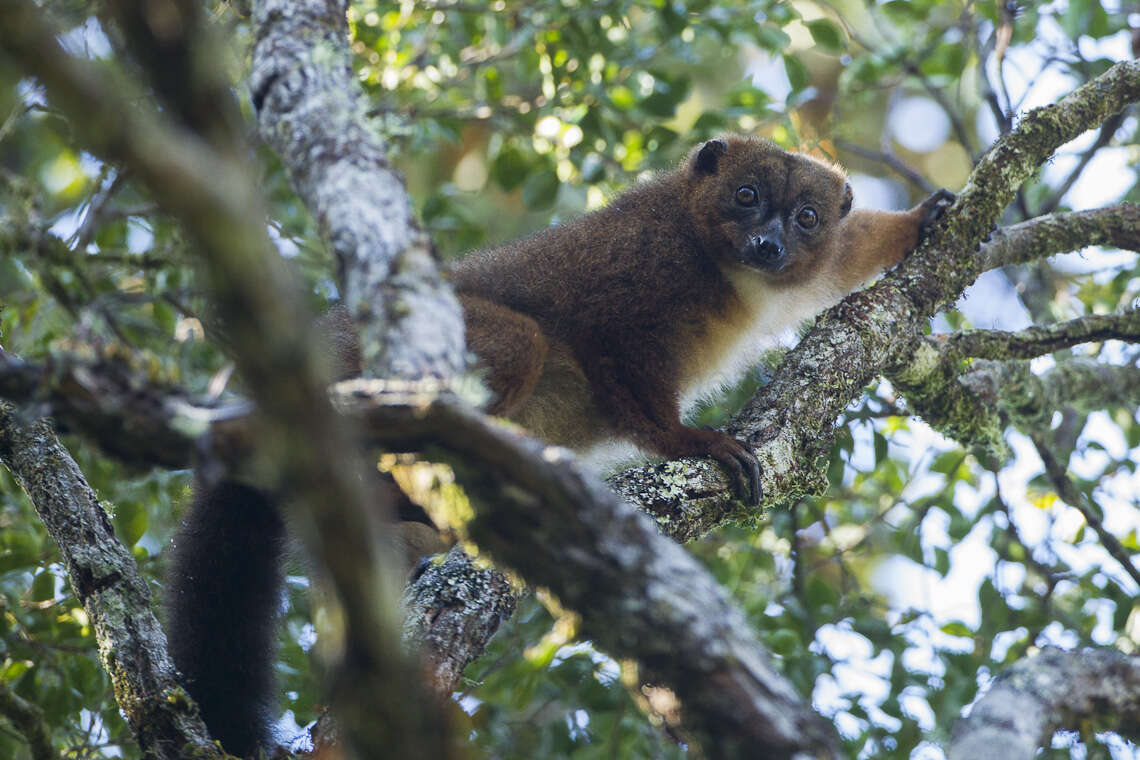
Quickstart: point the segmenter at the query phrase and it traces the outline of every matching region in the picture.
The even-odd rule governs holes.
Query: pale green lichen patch
[[[936,371],[940,362],[940,353],[927,341],[921,341],[910,361],[897,375],[898,381],[907,384],[914,384],[923,382]]]

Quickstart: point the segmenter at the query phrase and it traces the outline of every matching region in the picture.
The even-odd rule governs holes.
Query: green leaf
[[[756,28],[754,33],[756,41],[759,47],[774,53],[778,53],[787,48],[790,43],[790,38],[783,30],[776,26],[769,24],[765,24]]]
[[[948,550],[937,546],[934,550],[934,569],[938,572],[941,577],[946,577],[949,571],[950,563]]]
[[[501,150],[491,163],[490,174],[493,180],[501,187],[508,192],[513,190],[525,180],[531,168],[531,162],[525,154],[514,146],[506,146]]]
[[[128,547],[132,547],[140,540],[147,530],[149,519],[145,508],[139,502],[132,500],[120,501],[116,506],[114,521],[116,532],[120,538]]]
[[[123,218],[118,218],[100,225],[97,230],[93,240],[96,245],[103,249],[126,247],[126,234],[128,229],[127,220]]]
[[[1108,58],[1099,58],[1088,62],[1087,67],[1088,77],[1091,78],[1099,77],[1103,74],[1117,62]],[[1127,271],[1121,274],[1129,274]]]
[[[817,610],[825,606],[833,605],[840,599],[837,590],[819,574],[812,574],[805,585],[805,595],[807,603]]]
[[[1122,546],[1132,552],[1140,552],[1140,542],[1137,537],[1137,531],[1134,527],[1121,541]]]
[[[553,169],[547,169],[534,174],[527,179],[522,189],[522,200],[527,207],[534,210],[544,209],[550,207],[557,197],[560,184],[557,174]]]
[[[1084,34],[1099,37],[1107,35],[1110,29],[1109,20],[1105,11],[1100,2],[1096,0],[1069,0],[1066,11],[1061,18],[1062,26],[1069,37],[1075,39]]]
[[[876,467],[887,460],[888,456],[889,447],[887,439],[879,432],[875,431],[873,437],[875,459]]]
[[[641,109],[652,115],[662,117],[671,117],[675,112],[677,107],[686,97],[690,88],[690,81],[688,77],[675,77],[671,80],[666,79],[665,75],[657,73],[655,77],[656,81],[653,92],[639,102]]]
[[[920,70],[926,75],[938,75],[957,78],[961,76],[966,66],[967,47],[960,44],[944,44],[937,48],[920,63]]]
[[[905,24],[922,19],[922,10],[916,7],[912,0],[889,0],[889,2],[884,3],[878,7],[890,18],[896,23]]]
[[[156,301],[153,305],[153,316],[163,335],[173,338],[179,318],[179,314],[173,307],[166,303],[161,301]]]
[[[959,541],[964,538],[972,529],[974,524],[963,516],[960,511],[954,510],[950,517],[950,522],[948,528],[948,533],[951,540],[955,542]]]
[[[959,449],[952,449],[937,455],[929,467],[930,471],[948,476],[962,464],[964,457],[964,453]]]
[[[794,631],[786,629],[780,629],[765,637],[765,640],[772,652],[779,655],[786,656],[794,653],[799,649],[800,643],[799,638]]]
[[[1116,601],[1113,617],[1113,626],[1115,630],[1122,631],[1124,628],[1134,608],[1132,605],[1122,601]]]
[[[824,48],[831,51],[840,51],[846,48],[846,39],[838,26],[828,19],[821,18],[806,22],[806,24],[814,42]]]
[[[891,636],[891,628],[889,624],[880,618],[871,618],[855,619],[852,623],[853,630],[866,638],[874,645],[879,648],[885,646],[889,643]]]
[[[42,602],[50,600],[54,598],[56,579],[53,573],[46,569],[39,572],[35,577],[30,592],[31,600],[35,602]]]
[[[0,542],[0,572],[6,572],[10,570],[33,567],[38,563],[39,553],[41,549],[41,543],[38,537],[27,527],[18,526],[4,530]]]
[[[810,83],[810,75],[805,65],[797,58],[791,55],[783,55],[783,59],[788,78],[794,92],[799,92],[806,88]]]
[[[704,111],[694,124],[692,130],[696,135],[706,136],[710,133],[725,129],[727,122],[723,115],[718,112],[710,111]]]

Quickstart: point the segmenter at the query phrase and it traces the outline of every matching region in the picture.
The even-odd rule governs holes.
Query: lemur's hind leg
[[[483,371],[484,380],[494,395],[487,412],[500,416],[509,416],[520,407],[533,392],[541,374],[548,351],[547,341],[537,323],[529,317],[504,306],[475,296],[461,295],[460,299],[465,315],[467,347],[476,355],[478,368]]]

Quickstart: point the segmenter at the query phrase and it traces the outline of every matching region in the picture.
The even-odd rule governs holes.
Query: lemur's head
[[[807,155],[787,152],[768,140],[729,135],[708,141],[691,152],[684,167],[693,189],[688,200],[690,216],[706,250],[718,263],[755,269],[767,279],[789,283],[808,277],[825,257],[837,248],[838,231],[852,204],[852,192],[844,172],[838,167]]]

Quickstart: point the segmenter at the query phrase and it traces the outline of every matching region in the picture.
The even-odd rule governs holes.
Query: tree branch
[[[257,34],[250,83],[262,137],[280,155],[290,174],[294,188],[316,219],[341,268],[344,299],[360,328],[365,376],[393,378],[450,377],[464,368],[464,328],[460,305],[439,274],[433,248],[415,221],[402,178],[392,168],[381,140],[366,119],[360,89],[351,69],[344,2],[315,0],[261,0],[255,4],[254,21]]]
[[[768,664],[767,656],[711,578],[691,558],[649,524],[634,517],[616,496],[581,474],[565,452],[524,438],[508,426],[475,412],[449,396],[426,391],[424,383],[349,381],[336,385],[332,395],[338,409],[356,420],[366,443],[390,451],[415,451],[452,463],[459,481],[479,503],[470,533],[500,561],[519,570],[530,582],[551,588],[568,606],[583,613],[582,632],[617,657],[633,657],[645,664],[645,679],[671,687],[685,704],[684,726],[702,746],[723,747],[739,738],[741,746],[725,753],[773,752],[777,757],[799,748],[835,752],[832,731]],[[427,658],[438,693],[449,694],[464,668],[481,650],[514,604],[514,593],[500,575],[475,570],[458,550],[442,566],[429,568],[406,592],[410,613],[404,634],[428,642]],[[248,441],[251,420],[237,416],[221,422],[230,441]],[[90,379],[87,390],[95,398],[116,400],[96,383],[101,375],[90,368],[75,373]],[[0,393],[7,393],[4,377],[12,367],[27,375],[29,368],[0,355]],[[145,397],[137,406],[161,416],[171,407]],[[166,420],[173,434],[186,434],[188,427]],[[161,426],[162,418],[146,418],[147,427]],[[30,374],[37,378],[52,377],[41,370]],[[694,618],[705,622],[693,629]]]
[[[961,383],[966,390],[977,395],[982,401],[995,403],[1003,415],[1028,434],[1048,430],[1056,410],[1068,407],[1087,412],[1118,406],[1129,407],[1140,406],[1140,368],[1105,364],[1089,358],[1074,358],[1059,363],[1039,376],[1032,372],[1027,361],[1014,360],[1002,362],[976,361],[961,378]]]
[[[452,462],[461,483],[478,499],[477,516],[469,529],[479,544],[534,583],[550,587],[568,605],[584,613],[582,632],[608,651],[646,663],[646,678],[673,688],[686,706],[685,726],[702,745],[719,747],[737,737],[743,742],[740,750],[790,753],[794,748],[832,748],[830,730],[767,663],[767,656],[703,569],[645,522],[636,520],[615,496],[582,476],[568,459],[451,399],[424,392],[422,383],[403,384],[351,381],[337,385],[333,395],[337,408],[359,421],[366,443],[395,451],[417,451]],[[410,612],[404,633],[429,643],[426,651],[438,692],[447,694],[514,605],[514,593],[499,574],[475,570],[458,550],[440,567],[432,567],[405,592]],[[149,410],[154,416],[143,419],[149,429],[167,422],[171,434],[184,436],[189,428],[163,416],[174,406],[135,396],[131,408]],[[84,392],[120,408],[113,392],[99,386],[100,372],[88,366],[74,373],[89,380]],[[236,416],[217,423],[236,447],[249,439],[250,419]],[[0,393],[8,393],[5,375],[53,376],[0,356]],[[622,576],[656,555],[667,558],[642,571],[644,578]],[[651,599],[670,600],[666,609],[643,608]],[[621,554],[622,567],[611,566],[626,540],[634,544]],[[693,616],[714,623],[690,629]],[[663,657],[669,647],[676,647],[676,657]],[[578,509],[595,513],[575,518]]]
[[[105,511],[66,449],[60,445],[46,419],[25,423],[18,418],[14,405],[0,400],[0,459],[23,488],[58,548],[74,592],[91,620],[103,665],[111,678],[116,699],[141,747],[154,758],[178,760],[190,752],[205,758],[222,758],[185,693],[176,682],[174,666],[166,652],[166,639],[152,611],[150,593],[129,551],[117,540]]]
[[[763,507],[770,508],[795,497],[819,493],[825,485],[824,466],[838,415],[875,375],[911,360],[928,317],[957,298],[985,267],[975,253],[1020,186],[1055,149],[1140,97],[1140,62],[1122,62],[1050,106],[1031,111],[980,159],[964,189],[941,223],[915,253],[873,287],[854,294],[820,318],[815,326],[785,358],[772,379],[729,424],[728,431],[748,441],[762,464]],[[714,464],[684,462],[633,468],[611,480],[621,493],[667,524],[694,513],[706,527],[741,516],[741,508],[733,503],[728,481]]]
[[[937,337],[943,342],[946,350],[957,356],[997,360],[1008,359],[1029,359],[1085,343],[1112,340],[1140,342],[1140,309],[1129,309],[1118,314],[1090,315],[1057,324],[1031,327],[1015,332],[992,330],[972,330]]]
[[[1053,733],[1060,729],[1081,727],[1088,721],[1109,718],[1105,727],[1134,740],[1140,731],[1140,658],[1109,649],[1086,649],[1069,652],[1049,647],[1031,659],[1022,660],[994,679],[987,692],[955,727],[949,750],[949,760],[1032,760],[1040,747],[1047,746]]]
[[[645,517],[577,468],[568,452],[522,436],[512,427],[479,414],[451,397],[362,380],[338,384],[339,407],[359,419],[370,440],[389,449],[426,448],[433,458],[448,460],[466,491],[478,499],[478,509],[466,529],[479,546],[535,584],[547,587],[582,617],[581,632],[613,656],[634,658],[641,664],[641,681],[669,687],[681,700],[683,727],[710,757],[790,757],[801,751],[824,757],[838,756],[834,729],[810,708],[777,672],[722,589],[678,544],[663,536]]]
[[[1094,210],[1052,214],[1036,218],[994,231],[991,240],[982,247],[976,257],[978,271],[986,271],[1000,267],[1026,263],[1060,253],[1078,250],[1093,245],[1108,245],[1125,250],[1140,251],[1140,204],[1123,203]]]
[[[1063,361],[1042,376],[1033,375],[1027,362],[1020,361],[1088,341],[1109,339],[1140,340],[1140,311],[1130,309],[1121,314],[1088,316],[1055,325],[1034,327],[1016,333],[983,330],[925,337],[909,365],[888,374],[897,389],[905,395],[910,409],[935,429],[973,449],[988,467],[998,467],[1011,456],[1002,431],[1010,420],[1029,431],[1048,429],[1054,411],[1060,408],[1098,409],[1130,402],[1135,394],[1127,392],[1140,377],[1140,371],[1130,367],[1117,367],[1083,359]],[[985,357],[1004,361],[979,361],[969,365],[965,357]]]
[[[245,420],[254,407],[246,401],[220,406],[201,405],[177,388],[158,390],[144,372],[135,370],[123,361],[103,358],[85,362],[68,357],[55,357],[38,364],[28,363],[0,350],[0,397],[24,405],[35,405],[45,416],[52,415],[61,432],[78,432],[97,445],[106,453],[131,466],[140,468],[161,467],[173,469],[191,467],[199,438],[208,432],[212,451],[222,458],[249,451],[251,429]]]
[[[338,259],[342,295],[356,322],[345,329],[359,329],[364,376],[385,378],[452,377],[463,370],[465,329],[459,303],[438,272],[434,250],[415,220],[402,178],[392,167],[383,144],[369,120],[360,88],[351,68],[344,2],[261,0],[255,4],[254,21],[257,35],[250,83],[262,137],[282,158],[297,193],[316,219],[324,239]],[[406,612],[404,639],[417,638],[438,696],[448,697],[475,650],[483,650],[503,617],[513,611],[515,599],[505,578],[492,569],[479,569],[456,558],[415,580],[405,592]],[[485,598],[468,597],[462,609],[451,603],[457,588],[481,588],[490,594]]]
[[[1133,335],[1138,312],[1131,310],[1119,316],[1082,318],[1050,327],[1032,328],[1024,333],[1006,333],[986,331],[925,337],[908,365],[887,373],[896,387],[906,397],[909,408],[942,433],[973,449],[988,467],[999,467],[1011,454],[1002,434],[1007,424],[1013,423],[1029,434],[1049,429],[1055,411],[1067,408],[1085,412],[1116,406],[1140,405],[1140,369],[1130,366],[1115,366],[1087,358],[1067,359],[1040,375],[1033,374],[1027,361],[1021,359],[965,361],[963,354],[975,353],[1001,355],[1006,347],[1013,356],[1036,356],[1038,347],[1051,350],[1089,340],[1088,334],[1104,335],[1103,330],[1112,330],[1114,335]]]
[[[484,496],[482,514],[471,523],[472,535],[493,553],[559,593],[567,604],[584,613],[584,631],[617,655],[640,656],[647,678],[671,687],[685,703],[685,727],[708,751],[725,756],[790,755],[801,749],[832,757],[837,749],[834,732],[771,667],[763,650],[705,570],[610,493],[579,474],[561,455],[550,463],[541,444],[516,438],[513,447],[483,436],[484,449],[463,448],[469,472],[479,474],[471,490]],[[393,716],[395,707],[386,697],[398,693],[378,686],[365,696],[359,687],[375,683],[361,676],[379,673],[388,684],[402,684],[401,707],[418,711],[399,724],[389,718],[371,722],[385,727],[384,748],[371,744],[367,732],[356,748],[371,756],[378,753],[447,755],[444,732],[417,732],[430,712],[406,697],[411,678],[369,655],[384,643],[383,621],[373,619],[384,580],[360,576],[354,559],[368,556],[376,542],[358,519],[360,501],[345,454],[353,450],[322,413],[328,402],[311,396],[318,378],[298,351],[299,315],[290,305],[256,221],[262,216],[250,188],[203,147],[196,165],[184,165],[185,151],[167,141],[177,130],[149,111],[134,112],[100,81],[80,83],[69,74],[85,73],[40,28],[29,4],[0,40],[43,70],[50,95],[60,93],[67,112],[85,109],[99,116],[110,109],[133,116],[107,124],[91,139],[110,154],[123,157],[149,182],[162,203],[198,234],[237,347],[237,358],[264,414],[267,441],[304,441],[306,445],[273,452],[301,489],[300,497],[322,508],[292,512],[337,582],[353,643],[373,631],[372,650],[347,652],[345,663],[356,667],[355,703],[340,699],[336,705],[347,727],[362,725],[363,714]],[[550,515],[536,526],[533,511],[538,502],[524,491],[489,478],[504,467],[536,490]],[[551,541],[539,528],[575,533],[574,540],[559,539],[547,546],[548,555],[534,552],[535,538]],[[459,407],[444,407],[476,425],[490,425],[479,414]],[[168,185],[158,162],[173,163],[181,183]],[[230,191],[228,207],[211,189],[219,180]],[[594,580],[619,578],[629,576],[621,591]],[[137,132],[147,138],[146,151],[129,139]],[[203,166],[220,171],[205,185]],[[207,214],[214,224],[201,231]],[[400,744],[416,734],[416,744]]]
[[[884,164],[908,181],[921,191],[928,194],[933,192],[938,188],[925,177],[893,152],[873,150],[847,140],[837,139],[833,141],[837,148],[862,158]]]
[[[967,371],[953,341],[956,336],[928,338],[913,365],[892,378],[915,410],[934,428],[975,449],[988,467],[994,470],[1008,458],[1009,451],[1002,434],[1007,423],[1015,424],[1033,439],[1048,475],[1061,499],[1080,511],[1105,548],[1140,587],[1140,572],[1116,537],[1104,528],[1096,509],[1080,493],[1044,439],[1056,411],[1066,408],[1085,412],[1118,405],[1133,409],[1140,404],[1140,367],[1107,365],[1085,357],[1061,362],[1040,376],[1033,373],[1026,360],[978,361]],[[1135,321],[1135,311],[1127,317]]]
[[[1000,381],[994,380],[994,384],[983,392],[979,384],[966,382],[961,375],[968,370],[968,363],[935,339],[927,338],[919,345],[910,364],[887,376],[904,396],[908,409],[941,433],[971,449],[989,469],[998,469],[1008,460],[1012,453],[1004,438],[1004,429],[1008,423],[999,412],[997,400],[1003,389]]]
[[[345,611],[346,643],[337,666],[354,677],[335,680],[334,700],[344,721],[348,744],[366,757],[380,754],[450,756],[452,749],[436,706],[419,693],[413,667],[400,656],[398,624],[393,613],[399,600],[396,565],[378,528],[374,502],[365,495],[355,443],[334,418],[313,347],[317,344],[293,282],[266,236],[260,197],[239,147],[225,141],[217,150],[196,134],[180,127],[89,65],[66,53],[56,41],[56,31],[31,0],[17,0],[6,7],[4,24],[0,26],[0,47],[42,81],[50,98],[71,120],[88,145],[103,156],[124,162],[145,182],[160,204],[183,223],[201,251],[221,318],[231,332],[238,366],[264,415],[259,439],[288,491],[295,497],[284,504],[309,552],[323,560]]]
[[[478,568],[458,545],[450,551],[442,564],[432,564],[405,589],[403,601],[406,613],[403,639],[419,648],[429,673],[432,690],[443,699],[451,696],[457,688],[465,668],[483,653],[488,643],[503,622],[513,616],[519,595],[501,572]]]
[[[1039,161],[1049,151],[1048,145],[1065,137],[1066,131],[1076,127],[1070,120],[1041,117],[1023,132],[1020,127],[998,143],[997,151],[1004,147],[1013,152],[1005,166],[999,161],[996,168],[987,165],[984,158],[973,178],[982,189],[969,187],[948,219],[948,227],[898,272],[877,288],[854,297],[825,318],[793,358],[786,362],[773,385],[734,423],[742,430],[751,431],[750,441],[765,453],[768,503],[781,500],[798,489],[814,489],[822,483],[816,460],[826,449],[837,413],[881,367],[907,355],[917,342],[917,327],[921,320],[941,303],[956,296],[965,282],[971,279],[969,266],[961,267],[965,274],[947,277],[942,269],[963,264],[962,260],[986,231],[1001,208],[1004,183],[1016,186],[1036,164],[1018,164],[1022,158]],[[611,536],[590,533],[610,524],[619,534],[635,523],[619,510],[601,508],[598,512],[590,512],[597,506],[591,501],[586,512],[598,518],[600,522],[579,525],[575,512],[566,512],[565,507],[555,499],[555,514],[569,515],[569,526],[585,532],[571,546],[587,545],[589,539],[615,544],[607,548],[600,566],[610,563],[620,569],[631,553],[621,554]],[[1120,66],[1105,75],[1095,103],[1087,102],[1087,96],[1067,105],[1073,107],[1065,114],[1090,121],[1101,117],[1100,108],[1109,108],[1133,85],[1126,75],[1136,73],[1125,70],[1125,84],[1120,84]],[[473,525],[473,533],[495,551],[504,551],[508,563],[517,562],[524,567],[538,560],[533,556],[514,557],[509,546],[499,550],[494,531],[485,520],[507,533],[518,531],[526,532],[526,523],[509,522],[499,527],[494,519],[496,514],[493,503],[488,518],[479,517]],[[473,490],[510,502],[505,513],[513,520],[533,509],[534,503],[513,492],[502,493],[497,485],[476,483]],[[539,580],[548,572],[570,592],[567,601],[574,599],[582,600],[582,592],[590,587],[584,580],[567,577],[562,568],[546,567],[535,570]],[[662,570],[672,570],[672,554],[667,554],[648,567],[654,577],[638,577],[631,580],[640,584],[638,592],[662,592],[657,582]],[[564,472],[565,467],[560,461],[548,469],[557,472],[556,485],[560,478],[569,480],[562,488],[561,500],[568,503],[567,493],[587,491],[596,487]],[[664,482],[668,496],[684,495],[691,486],[685,469],[686,482],[678,483],[676,478]],[[658,662],[651,657],[652,670],[674,668],[669,673],[674,676],[696,675],[684,666]],[[782,398],[787,401],[785,409],[765,418],[765,401]],[[588,557],[567,557],[567,565],[588,572],[601,572],[598,567],[581,567]],[[527,461],[538,464],[541,477],[553,477],[542,466],[541,451],[531,451]],[[743,684],[732,674],[730,693],[749,692],[747,678]],[[721,479],[716,499],[722,507],[728,503],[726,483]],[[617,636],[612,621],[607,620],[607,630],[597,637],[600,642]],[[682,610],[671,610],[667,613],[674,616],[669,631],[681,620],[691,623]],[[696,716],[698,726],[707,729],[714,713],[709,710],[708,714]],[[480,462],[488,453],[467,450],[465,456]],[[803,415],[806,424],[797,426],[789,415]],[[821,378],[817,370],[821,365],[835,369]],[[707,585],[705,579],[697,578],[696,590],[703,592]],[[699,695],[711,700],[708,704],[723,707],[714,695]],[[628,528],[640,542],[641,528]],[[751,657],[744,665],[746,670],[755,670]],[[648,615],[640,624],[647,627],[654,622]],[[896,318],[907,328],[899,331],[895,326]],[[811,392],[805,382],[824,389]],[[1022,137],[1033,140],[1022,145],[1016,141]],[[700,698],[691,702],[699,709],[702,705]],[[660,646],[659,639],[653,638],[650,646]],[[730,712],[731,720],[737,720],[740,713]],[[681,685],[690,690],[696,687],[686,682]],[[783,425],[790,429],[787,434],[780,433]],[[625,615],[619,607],[616,612],[623,620]],[[698,670],[709,661],[701,658]],[[622,643],[620,639],[615,645],[620,653]],[[243,303],[236,296],[234,307]],[[701,671],[700,682],[709,672]],[[603,508],[608,497],[598,502]],[[611,517],[617,518],[611,523],[604,522]],[[515,552],[523,551],[521,546],[515,546]],[[492,465],[503,469],[503,462]],[[560,496],[556,488],[551,497]],[[264,365],[253,369],[269,369]],[[707,626],[710,620],[699,621]],[[258,335],[253,329],[250,337]],[[648,561],[655,561],[650,553]],[[679,577],[688,577],[684,571]]]

